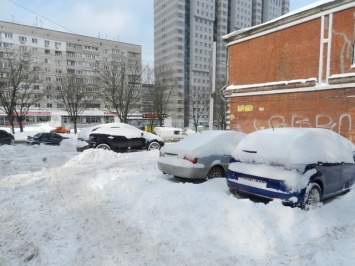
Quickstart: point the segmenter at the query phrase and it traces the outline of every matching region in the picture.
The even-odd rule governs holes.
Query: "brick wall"
[[[299,79],[318,77],[319,56],[320,44],[319,36],[320,26],[320,19],[286,29],[264,36],[233,45],[229,47],[229,84],[240,85]]]
[[[343,89],[321,91],[303,92],[257,96],[236,97],[227,99],[229,113],[230,129],[242,131],[248,133],[261,129],[275,127],[314,127],[330,129],[350,139],[355,143],[355,88]]]
[[[327,128],[339,133],[355,142],[355,88],[344,88],[340,89],[316,90],[308,92],[298,92],[279,94],[270,94],[264,93],[257,96],[227,97],[230,127],[247,133],[264,128],[285,126],[290,127],[314,127]],[[262,36],[239,43],[234,44],[228,47],[229,65],[228,85],[245,85],[313,78],[319,78],[319,70],[321,38],[328,39],[328,25],[330,17],[328,14],[325,18],[325,28],[321,33],[321,18],[316,19]],[[329,59],[330,65],[329,74],[355,73],[355,67],[352,67],[355,24],[355,8],[333,13],[333,20],[331,36],[331,44],[330,55],[328,59],[328,43],[324,42],[322,46],[324,50],[321,58],[323,61],[322,82],[326,81],[326,67]]]

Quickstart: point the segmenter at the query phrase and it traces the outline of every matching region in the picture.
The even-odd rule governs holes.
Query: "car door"
[[[355,182],[355,162],[353,163],[344,163],[342,169],[342,173],[341,188],[343,189],[347,189],[351,187]]]
[[[108,143],[112,148],[113,149],[128,149],[129,145],[128,146],[128,141],[126,136],[118,135],[111,135],[107,137],[107,141]]]
[[[321,173],[323,177],[324,187],[324,191],[323,196],[326,197],[330,196],[338,192],[342,189],[342,176],[343,164],[341,163],[318,163],[315,167],[317,171]]]

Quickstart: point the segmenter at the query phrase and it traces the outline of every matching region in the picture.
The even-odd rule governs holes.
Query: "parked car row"
[[[349,140],[330,130],[315,128],[278,128],[257,131],[247,135],[239,132],[227,131],[208,131],[193,135],[177,143],[168,145],[161,149],[157,167],[164,173],[183,178],[208,179],[215,177],[226,177],[228,187],[232,193],[255,197],[268,201],[279,199],[286,205],[305,208],[316,206],[324,200],[348,192],[355,182],[355,147]]]
[[[280,128],[260,130],[247,135],[241,132],[233,131],[214,130],[199,132],[184,138],[178,142],[165,145],[164,139],[158,135],[146,132],[124,123],[108,123],[85,128],[79,132],[76,145],[77,152],[92,148],[121,152],[160,149],[160,154],[157,164],[160,171],[178,177],[188,179],[209,179],[219,177],[225,177],[229,189],[232,193],[260,198],[266,201],[277,199],[281,200],[284,205],[306,208],[317,205],[326,199],[348,192],[355,182],[355,147],[349,140],[330,130],[317,128]],[[40,133],[27,137],[27,145],[43,144],[48,145],[59,145],[64,140],[68,138],[56,133]],[[14,135],[0,129],[0,145],[14,143]]]

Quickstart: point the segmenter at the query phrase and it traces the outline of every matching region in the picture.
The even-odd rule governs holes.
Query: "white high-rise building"
[[[222,41],[222,36],[230,32],[262,23],[280,16],[289,12],[289,0],[154,0],[154,52],[156,65],[165,64],[171,65],[175,71],[178,81],[174,96],[178,99],[174,104],[174,110],[168,114],[172,120],[172,126],[185,127],[191,126],[191,100],[194,92],[210,94],[212,86],[212,52],[213,42],[216,42],[216,80],[226,80],[226,50]],[[209,106],[207,102],[201,109],[200,125],[207,125],[209,120]]]

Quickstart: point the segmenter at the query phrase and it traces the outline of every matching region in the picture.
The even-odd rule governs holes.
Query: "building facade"
[[[107,64],[112,60],[119,61],[124,60],[128,62],[134,61],[141,62],[141,46],[137,45],[104,39],[57,31],[36,27],[0,21],[0,52],[5,52],[18,53],[26,51],[30,53],[33,65],[39,65],[43,71],[43,82],[37,84],[39,91],[50,90],[50,86],[61,76],[66,74],[79,76],[84,80],[87,91],[94,92],[98,90],[95,73],[100,64]],[[26,123],[50,122],[54,125],[58,125],[70,123],[68,115],[61,104],[57,103],[49,95],[40,102],[30,108],[26,115]],[[91,96],[89,108],[81,115],[79,124],[84,124],[110,122],[117,121],[117,117],[106,108],[99,97]],[[6,124],[6,114],[0,111],[0,125]]]
[[[216,81],[226,81],[227,65],[227,52],[221,37],[232,31],[253,26],[280,16],[289,11],[289,0],[269,0],[265,1],[259,0],[154,0],[154,52],[156,65],[167,64],[173,67],[178,81],[174,97],[178,99],[174,104],[173,109],[169,115],[172,119],[172,125],[178,127],[187,127],[191,122],[191,107],[196,95],[205,104],[199,108],[201,112],[200,124],[205,125],[209,122],[209,97],[212,87],[212,52],[213,43],[216,42]]]
[[[355,142],[355,55],[354,51],[355,37],[355,2],[350,0],[322,2],[308,10],[304,9],[299,12],[247,30],[234,32],[224,37],[228,48],[228,76],[227,87],[224,92],[227,99],[228,124],[230,129],[249,133],[256,130],[275,127],[313,127],[330,129]]]

